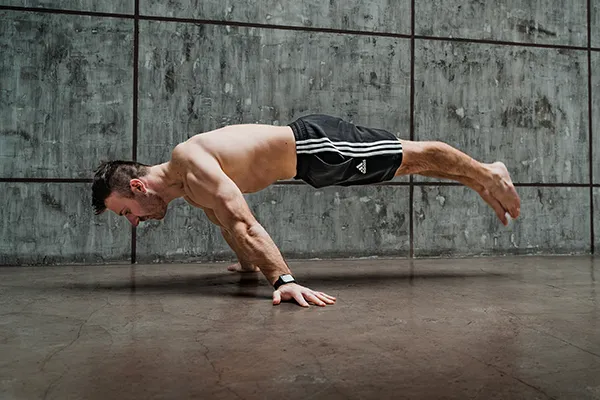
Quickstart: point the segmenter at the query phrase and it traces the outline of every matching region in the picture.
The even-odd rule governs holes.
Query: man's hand
[[[238,262],[227,267],[227,270],[233,272],[247,273],[248,272],[260,272],[260,270],[258,267],[251,264]]]
[[[283,300],[285,301],[295,299],[300,306],[307,307],[309,306],[308,301],[318,306],[326,306],[326,304],[335,304],[336,298],[321,292],[317,292],[310,289],[294,283],[288,283],[279,287],[279,289],[273,292],[273,305],[278,305]]]

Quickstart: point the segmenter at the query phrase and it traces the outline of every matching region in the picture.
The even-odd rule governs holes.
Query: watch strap
[[[276,290],[281,286],[285,284],[291,283],[295,283],[296,282],[294,278],[291,274],[282,274],[273,285],[275,290]]]

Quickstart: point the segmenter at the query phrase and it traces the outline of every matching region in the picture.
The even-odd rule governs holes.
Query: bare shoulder
[[[188,139],[187,141],[180,143],[172,150],[171,155],[171,161],[175,163],[179,163],[188,161],[192,158],[192,154],[196,151],[201,150],[201,143],[195,140]]]
[[[205,208],[213,203],[215,195],[224,180],[227,179],[218,160],[203,144],[202,140],[191,140],[181,143],[174,148],[171,155],[171,164],[175,171],[181,176],[186,194],[185,200],[196,207]]]
[[[210,167],[214,168],[214,163],[209,161],[214,158],[203,144],[201,140],[193,140],[196,138],[190,138],[190,139],[177,145],[171,152],[171,163],[174,169],[178,171],[178,173],[184,176],[191,172],[201,172],[206,167]]]

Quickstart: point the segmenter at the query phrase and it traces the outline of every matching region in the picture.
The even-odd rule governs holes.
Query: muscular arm
[[[221,226],[225,235],[231,239],[238,258],[258,267],[270,283],[274,284],[280,276],[291,272],[278,249],[266,231],[253,216],[239,188],[225,173],[216,158],[200,145],[196,145],[192,147],[180,145],[174,150],[172,160],[175,167],[179,169],[185,183],[187,199],[198,207],[211,210],[212,214],[209,218],[214,217],[214,222]],[[296,283],[286,283],[273,292],[273,305],[280,304],[280,302],[295,299],[300,306],[309,307],[308,301],[320,306],[335,303],[336,298],[322,292],[317,292]]]
[[[212,210],[219,225],[233,238],[240,256],[249,263],[257,266],[272,285],[282,274],[291,273],[280,252],[267,232],[254,217],[237,185],[224,173],[216,159],[200,149],[195,149],[193,158],[184,156],[187,169],[185,178],[189,191],[189,196],[195,203]]]

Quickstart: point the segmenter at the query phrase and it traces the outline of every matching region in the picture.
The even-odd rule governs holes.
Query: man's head
[[[166,213],[167,204],[157,193],[148,187],[148,180],[144,178],[150,173],[150,166],[130,161],[111,161],[104,162],[96,169],[92,187],[92,203],[96,214],[102,214],[107,208],[119,215],[125,216],[133,226],[137,226],[139,222],[149,219],[163,219]]]

